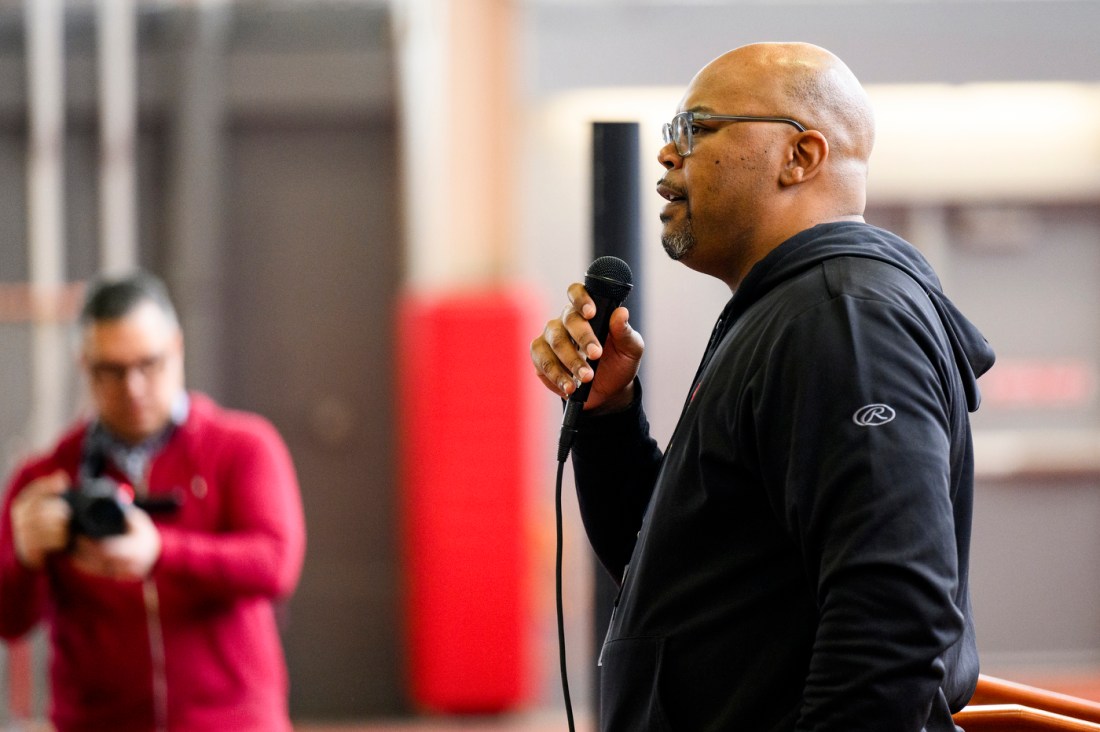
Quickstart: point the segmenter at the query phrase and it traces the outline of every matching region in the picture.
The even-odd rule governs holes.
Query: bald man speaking
[[[993,365],[994,354],[984,338],[945,296],[935,273],[918,250],[897,236],[863,221],[868,163],[874,140],[874,117],[864,90],[846,65],[825,49],[802,43],[760,43],[737,48],[708,63],[690,83],[660,148],[663,248],[671,258],[728,284],[731,294],[696,371],[676,430],[663,452],[649,434],[638,371],[644,346],[624,307],[613,312],[608,340],[601,346],[589,324],[596,307],[581,283],[569,286],[567,306],[531,344],[531,357],[540,381],[561,398],[593,381],[572,453],[579,501],[590,542],[621,590],[600,657],[601,730],[956,732],[951,715],[970,699],[979,672],[967,578],[973,489],[973,449],[969,417],[980,401],[976,379]],[[587,360],[601,359],[596,377]]]

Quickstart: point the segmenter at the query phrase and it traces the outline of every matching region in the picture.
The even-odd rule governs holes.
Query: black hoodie
[[[973,453],[968,413],[979,406],[976,379],[992,365],[993,353],[980,333],[948,302],[930,265],[912,246],[888,232],[859,222],[815,226],[782,243],[752,269],[723,311],[664,455],[650,437],[640,398],[624,413],[583,419],[573,454],[582,517],[595,551],[622,588],[601,655],[601,729],[608,732],[653,730],[938,732],[955,729],[950,714],[968,701],[979,673],[967,579],[973,490]]]

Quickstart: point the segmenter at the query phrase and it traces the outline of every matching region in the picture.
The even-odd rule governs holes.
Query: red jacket
[[[284,443],[269,422],[255,415],[222,409],[207,397],[192,393],[188,417],[152,461],[148,483],[150,495],[171,491],[183,495],[182,507],[175,515],[152,516],[162,535],[162,552],[149,580],[125,583],[78,572],[65,554],[51,556],[43,572],[27,571],[16,559],[12,543],[10,511],[12,498],[30,481],[61,468],[76,476],[86,423],[65,434],[51,454],[22,465],[10,483],[0,519],[0,636],[14,640],[44,619],[50,627],[51,719],[59,732],[171,730],[175,732],[289,732],[286,670],[273,603],[289,595],[297,583],[304,555],[305,529],[296,474]]]

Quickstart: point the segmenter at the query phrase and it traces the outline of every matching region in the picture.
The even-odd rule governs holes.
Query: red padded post
[[[532,374],[527,354],[531,321],[522,298],[514,292],[490,292],[439,297],[406,296],[401,304],[398,327],[402,529],[405,564],[405,614],[410,694],[416,706],[439,712],[488,713],[510,710],[522,701],[528,686],[528,637],[531,625],[527,588],[526,490],[530,476],[528,438],[532,425],[530,401]]]

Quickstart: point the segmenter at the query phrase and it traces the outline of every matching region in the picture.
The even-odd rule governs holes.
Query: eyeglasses
[[[120,386],[126,382],[130,372],[134,371],[141,376],[143,380],[148,381],[162,372],[168,354],[163,353],[147,357],[129,364],[104,361],[90,363],[89,370],[93,381],[99,385]]]
[[[792,125],[801,132],[806,132],[806,127],[797,121],[789,118],[781,117],[736,115],[738,116],[709,114],[701,112],[686,111],[675,115],[670,123],[666,123],[663,127],[663,137],[665,144],[674,143],[678,154],[683,158],[692,154],[694,142],[693,138],[695,123],[699,121],[713,120],[724,121],[749,121],[782,123]]]

